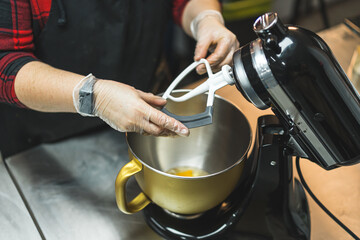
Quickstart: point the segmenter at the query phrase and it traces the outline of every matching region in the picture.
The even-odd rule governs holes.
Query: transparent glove
[[[205,10],[200,13],[191,23],[190,28],[193,36],[195,40],[197,40],[194,59],[196,61],[206,57],[208,50],[212,53],[206,58],[210,65],[213,71],[216,72],[220,70],[222,66],[226,64],[231,65],[232,61],[233,54],[235,50],[239,48],[239,43],[235,35],[224,26],[224,21],[222,16],[220,12],[213,10]],[[205,65],[202,64],[197,67],[196,71],[200,74],[206,73]]]
[[[137,132],[143,134],[148,134],[158,136],[180,135],[185,136],[189,135],[189,131],[183,124],[160,111],[155,108],[160,107],[166,104],[166,100],[151,93],[146,93],[136,89],[128,85],[113,81],[107,80],[96,80],[93,88],[94,94],[94,103],[93,114],[82,114],[79,110],[79,100],[77,96],[81,88],[89,79],[85,78],[74,88],[73,95],[74,104],[76,109],[81,115],[88,116],[98,116],[114,129],[123,132]]]

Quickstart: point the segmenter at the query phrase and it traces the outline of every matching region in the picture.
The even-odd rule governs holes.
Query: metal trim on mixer
[[[299,129],[306,138],[310,141],[314,148],[323,159],[328,166],[336,164],[335,160],[333,158],[329,152],[324,146],[302,116],[290,99],[283,90],[280,86],[272,73],[267,61],[260,39],[253,41],[250,45],[250,51],[253,65],[265,88],[272,97],[280,107],[283,112],[290,118]]]
[[[234,69],[236,69],[237,70],[233,72],[236,76],[237,82],[238,80],[240,84],[239,84],[242,89],[243,87],[243,92],[245,93],[247,97],[256,107],[260,109],[265,109],[269,107],[261,100],[261,99],[254,90],[248,78],[244,68],[243,63],[241,60],[241,51],[239,55],[239,58],[234,58]]]
[[[256,19],[253,25],[253,27],[254,31],[258,33],[271,28],[278,22],[278,18],[277,13],[275,13],[269,12],[271,13],[266,13]],[[269,19],[272,18],[273,16],[273,19]]]

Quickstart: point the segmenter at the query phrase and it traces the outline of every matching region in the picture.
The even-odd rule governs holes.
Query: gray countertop
[[[42,233],[46,239],[152,239],[161,239],[145,224],[141,213],[126,216],[117,209],[114,192],[114,182],[118,172],[124,164],[128,162],[127,147],[124,134],[109,129],[74,138],[53,144],[44,144],[29,151],[10,157],[6,161],[39,225]],[[139,191],[135,181],[130,181],[127,188],[130,196],[135,194]]]
[[[29,213],[8,172],[0,155],[0,222],[0,239],[29,239],[33,240],[42,239]]]
[[[126,216],[117,209],[114,192],[114,182],[117,174],[121,167],[129,161],[125,139],[125,135],[110,129],[100,131],[51,144],[45,144],[6,159],[6,163],[20,191],[18,192],[2,161],[0,161],[0,203],[1,207],[0,224],[0,239],[41,239],[41,235],[48,239],[117,239],[156,240],[161,238],[152,231],[146,224],[141,213]],[[360,44],[360,39],[343,25],[339,25],[329,30],[324,31],[319,34],[328,44],[346,72],[356,44]],[[132,178],[127,187],[130,197],[134,196],[140,191]],[[27,208],[21,199],[21,195],[27,204]],[[33,215],[33,220],[27,210],[28,209]]]

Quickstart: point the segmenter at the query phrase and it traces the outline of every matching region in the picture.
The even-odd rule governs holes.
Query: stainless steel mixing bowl
[[[202,212],[212,208],[219,204],[232,192],[239,180],[251,143],[251,130],[247,119],[234,105],[220,97],[216,96],[214,102],[213,124],[192,129],[189,137],[162,137],[146,136],[135,133],[127,133],[127,139],[129,150],[130,162],[121,169],[116,180],[116,194],[118,207],[125,213],[133,213],[139,211],[152,202],[163,208],[175,213],[184,214],[193,214]],[[176,103],[169,100],[165,108],[178,115],[191,115],[203,112],[206,105],[207,96],[203,94],[184,102]],[[143,192],[130,202],[126,202],[126,182],[133,174]],[[167,173],[170,169],[180,168],[201,169],[209,174],[195,177],[179,176]],[[179,90],[172,94],[177,97],[188,90]]]

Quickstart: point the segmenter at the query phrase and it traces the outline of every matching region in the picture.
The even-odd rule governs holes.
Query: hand
[[[150,93],[145,93],[128,85],[108,80],[98,80],[94,86],[95,105],[94,114],[98,116],[116,130],[124,132],[136,132],[158,136],[177,135],[185,136],[189,135],[189,130],[181,123],[158,110],[154,107],[160,107],[166,104],[166,100]]]
[[[216,72],[220,70],[223,65],[227,64],[232,65],[232,60],[233,54],[239,47],[239,43],[235,35],[224,26],[223,23],[222,17],[215,14],[209,14],[204,16],[195,24],[195,28],[193,32],[195,39],[197,39],[197,44],[196,46],[194,60],[197,61],[206,57],[208,51],[213,52],[205,59],[207,59],[213,71]],[[206,73],[205,65],[202,64],[198,66],[196,70],[198,74],[202,74]]]

